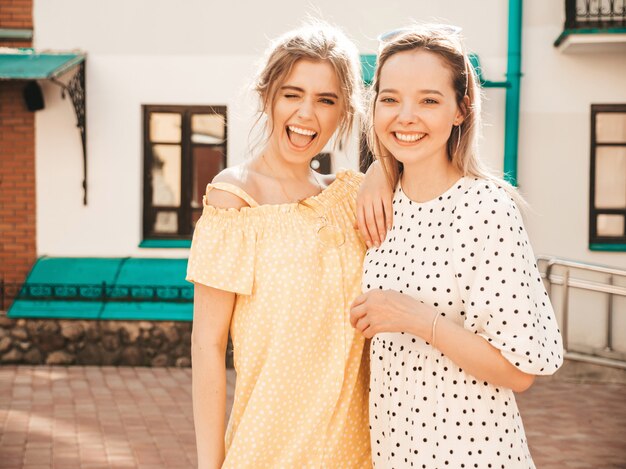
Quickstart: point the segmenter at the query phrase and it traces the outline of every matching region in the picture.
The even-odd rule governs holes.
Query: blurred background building
[[[0,10],[0,106],[0,309],[8,310],[8,317],[0,317],[0,360],[4,362],[187,365],[192,289],[183,280],[194,223],[201,214],[203,189],[218,171],[248,158],[257,102],[248,89],[269,39],[299,25],[308,13],[342,26],[360,48],[365,82],[372,77],[378,35],[414,21],[450,22],[461,27],[484,89],[482,154],[490,165],[518,184],[531,206],[525,222],[551,292],[571,357],[624,365],[626,354],[626,16],[624,1],[526,0],[468,2],[460,0],[364,2],[317,0],[315,9],[286,2],[224,2],[150,0],[95,2],[73,0],[3,0]],[[364,167],[357,133],[345,148],[324,152],[313,164],[321,171]]]

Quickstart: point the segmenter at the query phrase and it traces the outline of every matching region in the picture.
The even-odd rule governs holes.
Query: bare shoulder
[[[248,171],[245,165],[238,165],[225,169],[215,176],[212,183],[226,183],[237,187],[249,193],[249,180]],[[206,203],[217,208],[227,209],[230,208],[238,209],[249,206],[245,201],[238,196],[229,192],[214,187],[211,191],[207,190],[206,197]]]

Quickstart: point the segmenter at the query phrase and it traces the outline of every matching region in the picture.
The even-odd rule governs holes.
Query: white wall
[[[369,4],[353,1],[318,0],[307,7],[285,1],[221,3],[216,11],[214,3],[197,0],[181,2],[158,0],[87,2],[76,0],[34,1],[35,45],[38,49],[79,49],[87,53],[88,206],[82,206],[82,154],[74,115],[69,100],[61,101],[58,87],[44,83],[46,109],[36,114],[37,184],[37,245],[39,255],[68,256],[184,256],[188,251],[181,249],[140,249],[142,214],[142,138],[141,104],[227,105],[228,109],[228,164],[240,163],[246,154],[248,133],[255,103],[244,91],[270,38],[296,26],[309,14],[340,24],[355,41],[362,53],[375,53],[379,34],[406,24],[412,19],[423,21],[445,21],[461,25],[470,50],[480,53],[486,77],[492,80],[503,80],[506,67],[506,2],[490,0],[483,3],[491,18],[487,27],[472,5],[461,0],[373,2]],[[501,167],[503,139],[504,90],[486,90],[484,149],[492,166]],[[350,155],[336,157],[335,167],[357,167],[357,147],[353,144]]]
[[[252,109],[246,109],[245,91],[246,84],[252,74],[254,58],[246,56],[169,56],[123,56],[94,54],[89,56],[87,68],[88,206],[82,206],[82,156],[79,137],[69,99],[62,103],[55,85],[45,85],[46,110],[37,114],[37,163],[38,249],[40,254],[76,256],[160,255],[185,255],[185,250],[174,251],[169,249],[161,252],[136,248],[141,240],[143,160],[142,155],[142,104],[227,105],[229,133],[228,152],[231,163],[238,163],[246,150],[246,137],[249,125],[245,117],[252,115]]]
[[[588,248],[590,145],[590,104],[626,103],[626,55],[599,51],[592,54],[564,54],[551,45],[561,32],[564,19],[563,2],[546,2],[542,0],[524,1],[521,111],[519,157],[519,183],[534,211],[527,217],[527,225],[536,253],[548,254],[588,262],[626,268],[626,253],[592,252]]]
[[[462,26],[469,50],[479,54],[486,79],[504,81],[507,61],[507,1],[495,0],[472,2],[461,0],[425,1],[391,0],[384,2],[317,0],[306,7],[286,1],[221,3],[216,11],[214,2],[150,0],[87,2],[79,0],[38,0],[34,2],[35,44],[38,49],[80,49],[87,53],[87,102],[89,206],[82,206],[82,158],[80,140],[69,100],[61,101],[58,87],[44,83],[46,109],[36,115],[37,229],[38,254],[60,256],[133,256],[184,257],[185,249],[140,249],[142,214],[142,104],[226,105],[228,109],[228,163],[236,164],[244,159],[255,102],[244,91],[252,77],[257,60],[271,38],[297,25],[309,13],[342,25],[364,54],[376,53],[378,35],[408,23],[410,19],[447,22]],[[604,53],[565,56],[551,45],[563,28],[563,1],[528,0],[524,2],[522,80],[519,155],[519,183],[532,208],[525,218],[535,252],[625,268],[626,254],[588,251],[588,228],[590,109],[591,103],[626,103],[626,57]],[[603,348],[606,297],[575,295],[571,301],[570,342],[574,348]],[[502,169],[504,137],[505,90],[487,88],[484,92],[482,154],[492,167]],[[335,166],[356,166],[357,150],[353,145],[349,155],[336,158]],[[623,303],[615,302],[617,332],[622,324]],[[624,334],[616,334],[617,349],[626,353]]]
[[[210,2],[190,1],[81,2],[76,0],[34,2],[36,48],[67,49],[80,48],[88,53],[87,93],[89,172],[89,206],[81,206],[81,149],[69,100],[60,103],[58,88],[45,84],[46,110],[37,112],[38,253],[56,255],[184,255],[186,251],[137,249],[141,236],[141,104],[226,104],[229,112],[228,162],[235,164],[243,160],[254,103],[242,93],[252,76],[256,62],[270,38],[297,24],[316,9],[284,1],[223,3],[216,12]],[[621,84],[626,74],[626,57],[613,54],[564,55],[551,45],[563,27],[563,3],[531,0],[524,3],[519,185],[533,207],[526,220],[536,252],[626,268],[626,253],[605,253],[588,251],[589,115],[591,103],[626,102],[626,88]],[[461,25],[470,50],[479,53],[486,78],[496,81],[505,79],[507,44],[507,2],[492,0],[482,3],[480,13],[472,2],[449,0],[435,3],[426,1],[358,2],[315,1],[321,16],[342,25],[364,53],[375,53],[377,34],[407,23],[410,19],[447,21]],[[485,89],[483,155],[493,167],[502,168],[505,90]],[[354,166],[357,155],[353,150],[352,160],[339,157],[336,166]]]

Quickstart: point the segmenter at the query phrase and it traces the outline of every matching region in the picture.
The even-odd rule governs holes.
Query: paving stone
[[[176,368],[5,365],[0,367],[0,466],[4,469],[51,467],[55,469],[121,468],[126,469],[196,467],[195,442],[191,396],[191,370]],[[611,372],[609,382],[598,381],[596,370],[577,382],[573,375],[583,376],[578,364],[568,373],[552,378],[539,378],[528,391],[517,396],[531,452],[538,468],[545,469],[594,468],[626,468],[626,406],[624,400],[626,385]],[[227,409],[232,405],[236,375],[229,369],[227,377]],[[590,382],[590,375],[597,381]]]

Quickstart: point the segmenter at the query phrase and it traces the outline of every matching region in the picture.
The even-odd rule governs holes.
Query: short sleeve
[[[186,280],[192,282],[206,285],[218,289],[245,295],[251,295],[253,286],[255,257],[256,234],[250,219],[239,211],[232,209],[228,210],[205,206],[202,215],[196,224],[193,236],[188,262]]]
[[[505,358],[523,372],[539,375],[553,374],[561,365],[563,360],[562,340],[553,309],[538,270],[521,215],[515,203],[507,193],[493,183],[481,181],[472,186],[455,207],[453,222],[453,263],[465,312],[465,327],[480,335],[500,351]]]

